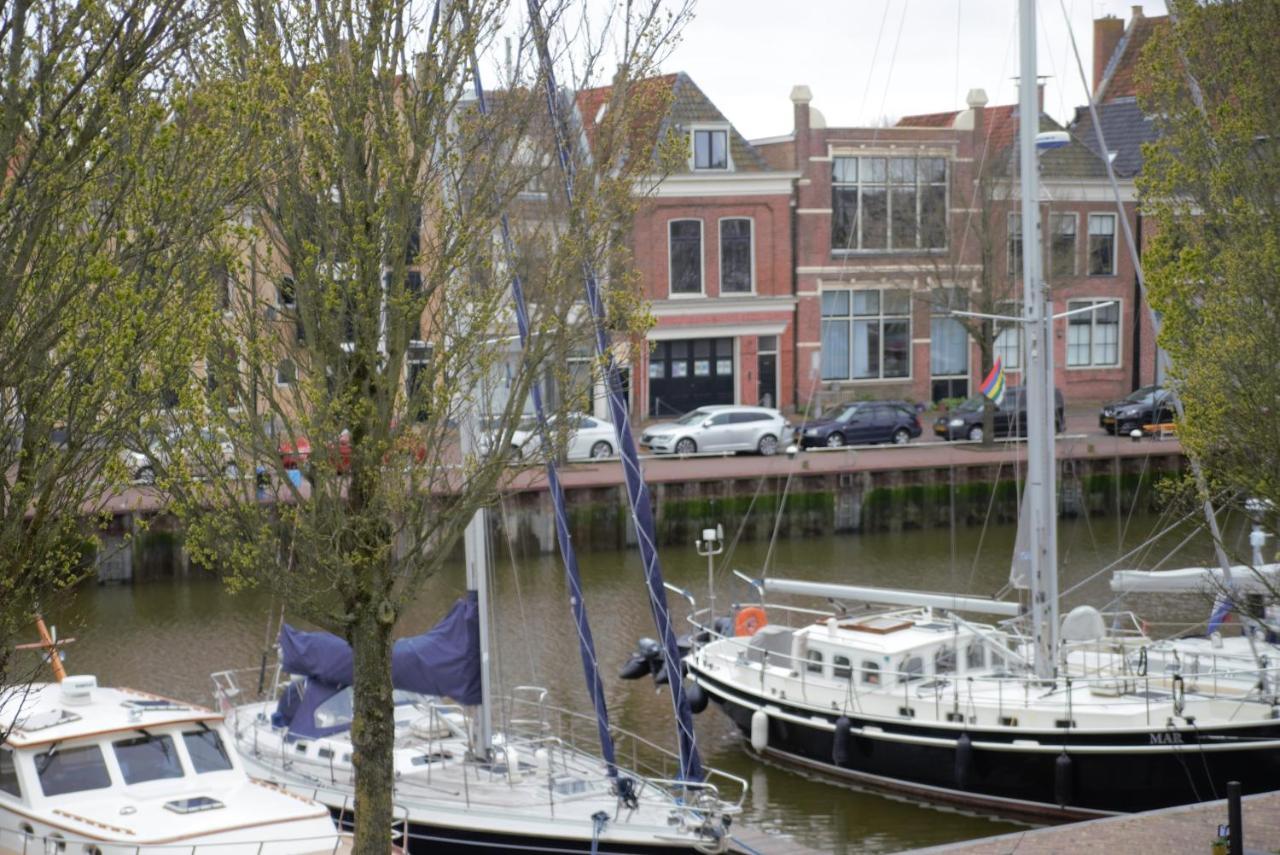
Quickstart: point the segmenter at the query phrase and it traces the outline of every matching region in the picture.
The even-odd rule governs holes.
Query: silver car
[[[779,447],[792,439],[793,429],[779,410],[761,407],[724,405],[701,407],[672,422],[655,424],[645,429],[639,443],[654,453],[676,453],[756,451],[764,455],[774,455]]]

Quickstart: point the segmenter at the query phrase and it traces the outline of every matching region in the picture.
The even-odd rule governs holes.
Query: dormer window
[[[728,141],[728,129],[694,129],[693,134],[693,148],[694,158],[693,165],[695,170],[727,170],[729,166]]]

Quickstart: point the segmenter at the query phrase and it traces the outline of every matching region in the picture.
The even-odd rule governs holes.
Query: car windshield
[[[842,404],[831,408],[822,413],[819,417],[819,421],[841,421],[845,420],[853,414],[860,406],[856,404]]]
[[[1127,403],[1146,403],[1151,400],[1160,387],[1156,386],[1147,386],[1136,390],[1122,400]]]
[[[956,408],[958,412],[976,412],[982,410],[986,399],[982,397],[975,397],[967,399]]]
[[[709,412],[701,410],[694,410],[679,418],[675,423],[681,425],[688,425],[698,423],[710,416]]]

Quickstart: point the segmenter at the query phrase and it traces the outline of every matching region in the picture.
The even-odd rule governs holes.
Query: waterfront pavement
[[[960,843],[910,850],[910,855],[1004,855],[1015,852],[1019,855],[1074,855],[1081,852],[1133,853],[1206,853],[1210,853],[1218,835],[1218,825],[1227,823],[1227,804],[1224,800],[1031,830]],[[1245,852],[1269,853],[1280,851],[1280,791],[1243,797],[1242,812]]]
[[[792,457],[781,453],[774,456],[702,454],[687,456],[644,456],[645,479],[650,483],[751,479],[763,476],[812,475],[862,471],[904,471],[990,464],[1012,464],[1025,457],[1024,442],[998,441],[992,449],[984,449],[979,443],[935,441],[929,431],[931,422],[924,418],[926,433],[908,444],[802,451]],[[1057,439],[1056,452],[1059,459],[1123,458],[1176,456],[1182,454],[1177,438],[1133,440],[1106,434],[1098,427],[1096,409],[1068,411],[1066,430]],[[559,474],[565,490],[613,487],[623,483],[622,467],[617,459],[562,465]],[[161,511],[164,501],[154,488],[138,484],[108,498],[104,510],[112,515]],[[512,492],[539,491],[546,488],[545,469],[533,465],[511,473],[503,489]]]

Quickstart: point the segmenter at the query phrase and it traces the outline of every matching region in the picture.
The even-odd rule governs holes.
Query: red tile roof
[[[656,144],[658,131],[670,103],[670,94],[679,74],[668,74],[634,81],[630,85],[629,97],[640,99],[647,103],[634,110],[629,133],[629,141],[633,147],[639,146],[637,150],[650,152]],[[599,112],[613,99],[614,87],[610,85],[581,90],[576,93],[576,103],[589,145],[595,147],[597,136],[605,117]]]
[[[1109,73],[1103,82],[1101,101],[1107,102],[1126,97],[1138,95],[1137,70],[1143,50],[1150,39],[1158,35],[1164,37],[1168,35],[1169,16],[1143,17],[1133,18],[1126,34],[1117,46],[1116,52],[1109,61]]]
[[[895,125],[905,127],[950,127],[958,115],[958,111],[914,115],[901,118]]]

